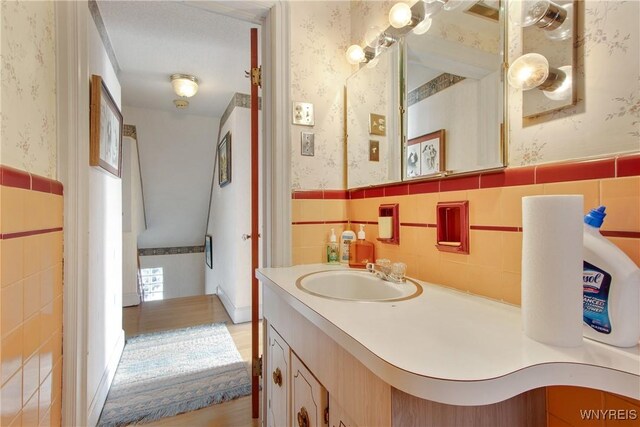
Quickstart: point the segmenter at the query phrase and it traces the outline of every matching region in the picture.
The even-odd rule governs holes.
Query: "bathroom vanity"
[[[256,274],[263,284],[264,345],[263,358],[264,415],[268,426],[401,426],[474,425],[481,420],[484,425],[507,426],[537,426],[546,424],[544,387],[550,385],[572,385],[598,389],[640,399],[640,352],[638,348],[622,349],[587,340],[578,348],[553,347],[531,340],[522,334],[520,308],[418,281],[423,290],[409,297],[380,303],[329,298],[312,294],[300,286],[299,278],[327,270],[340,271],[345,267],[318,264],[281,268],[262,268]]]

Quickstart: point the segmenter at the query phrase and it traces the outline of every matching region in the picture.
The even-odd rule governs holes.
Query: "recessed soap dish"
[[[465,254],[469,254],[469,224],[468,201],[455,201],[453,202],[439,202],[436,207],[437,231],[437,240],[436,247],[441,251]]]

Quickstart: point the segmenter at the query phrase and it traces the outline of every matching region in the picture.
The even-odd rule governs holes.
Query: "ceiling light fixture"
[[[171,82],[174,90],[177,95],[183,97],[192,97],[197,93],[198,89],[198,79],[192,75],[182,74],[174,74],[170,76]]]

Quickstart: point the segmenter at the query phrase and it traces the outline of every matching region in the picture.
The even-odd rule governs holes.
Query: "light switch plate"
[[[382,115],[376,114],[371,113],[369,119],[369,131],[371,135],[386,136],[386,116]]]
[[[373,161],[378,162],[379,160],[379,149],[380,149],[379,145],[379,141],[375,140],[370,140],[369,143],[369,161]]]
[[[292,111],[292,122],[297,125],[312,126],[314,125],[314,113],[313,104],[309,103],[301,102],[295,102],[294,100]]]
[[[314,156],[314,133],[310,132],[301,132],[301,154],[304,156]]]

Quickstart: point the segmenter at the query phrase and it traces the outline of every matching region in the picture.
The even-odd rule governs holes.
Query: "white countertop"
[[[363,363],[369,369],[393,387],[423,398],[443,403],[462,405],[478,405],[494,403],[535,388],[550,385],[574,385],[604,390],[640,399],[640,351],[638,346],[624,349],[610,346],[586,339],[581,347],[567,348],[543,344],[526,337],[522,332],[520,308],[419,281],[425,291],[419,296],[410,300],[395,302],[358,302],[334,300],[311,295],[297,288],[295,282],[300,276],[316,271],[342,269],[346,267],[321,264],[281,268],[261,268],[255,274],[262,282]]]

